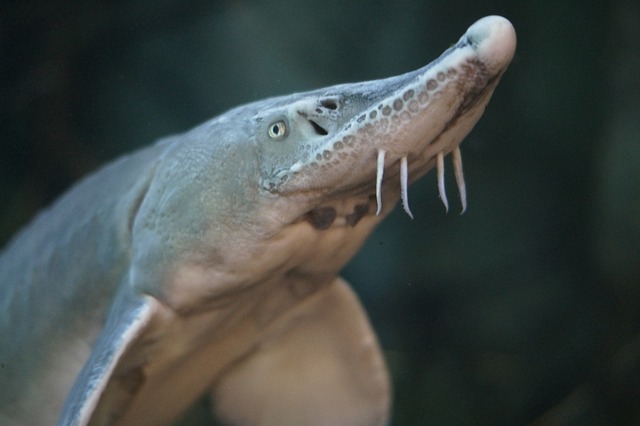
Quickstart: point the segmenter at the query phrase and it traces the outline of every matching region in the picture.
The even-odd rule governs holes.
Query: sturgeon
[[[230,425],[385,425],[390,418],[390,379],[377,339],[357,298],[338,273],[400,199],[409,216],[408,185],[436,166],[441,199],[447,205],[444,189],[444,157],[450,152],[464,210],[466,201],[459,144],[477,122],[513,56],[516,42],[515,31],[507,19],[491,15],[475,22],[457,42],[428,66],[396,77],[332,87],[264,100],[236,108],[181,135],[165,138],[151,146],[121,158],[81,181],[13,238],[0,257],[0,424],[8,425],[170,425],[199,400],[209,398],[215,416]]]

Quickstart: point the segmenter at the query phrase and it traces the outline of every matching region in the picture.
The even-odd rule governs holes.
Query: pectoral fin
[[[212,392],[213,403],[219,418],[234,425],[381,425],[386,424],[390,405],[390,387],[388,375],[378,343],[359,301],[345,281],[338,279],[328,287],[311,296],[278,320],[258,349],[229,370],[216,385]]]
[[[154,312],[154,303],[152,298],[140,296],[136,297],[126,291],[121,291],[114,302],[113,308],[106,325],[99,336],[88,361],[86,362],[67,397],[58,425],[63,426],[81,426],[89,424],[109,424],[111,419],[107,418],[99,418],[100,415],[110,416],[117,412],[117,403],[108,404],[110,408],[110,413],[96,413],[96,408],[113,373],[117,364],[130,346],[149,322]]]

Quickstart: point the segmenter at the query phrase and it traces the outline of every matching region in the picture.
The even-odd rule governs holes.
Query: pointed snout
[[[463,38],[466,38],[476,51],[480,59],[487,67],[490,72],[497,72],[503,69],[509,64],[513,57],[516,46],[516,35],[515,30],[510,21],[503,17],[499,16],[488,16],[479,20],[469,27]]]

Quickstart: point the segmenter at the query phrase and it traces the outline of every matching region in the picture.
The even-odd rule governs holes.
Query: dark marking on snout
[[[337,214],[336,209],[332,207],[317,207],[306,214],[307,219],[311,224],[315,228],[319,230],[326,230],[332,225],[336,218]]]
[[[445,124],[442,133],[455,126],[460,117],[464,116],[472,108],[489,93],[495,88],[502,74],[501,72],[490,78],[487,78],[486,66],[482,63],[478,61],[469,61],[470,65],[465,64],[461,67],[469,74],[472,75],[476,82],[474,89],[469,91],[465,96],[451,120]]]
[[[369,213],[370,208],[369,204],[359,204],[354,207],[354,212],[346,216],[346,222],[349,226],[354,227],[363,217]]]
[[[445,125],[441,133],[430,142],[431,145],[436,144],[443,134],[455,126],[460,118],[464,116],[467,112],[475,106],[489,93],[495,88],[504,70],[491,78],[487,78],[487,73],[485,65],[478,61],[469,61],[471,65],[463,64],[462,69],[468,74],[473,75],[475,69],[475,75],[476,85],[474,89],[469,91],[465,96],[463,100],[460,104],[455,114]]]

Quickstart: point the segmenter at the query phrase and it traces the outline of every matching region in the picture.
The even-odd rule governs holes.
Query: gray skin
[[[182,135],[168,138],[116,161],[80,182],[13,239],[0,258],[0,424],[10,425],[72,425],[169,425],[206,394],[218,418],[232,425],[382,425],[388,422],[390,407],[390,382],[380,348],[356,296],[337,274],[401,197],[409,214],[406,185],[423,175],[452,151],[460,188],[464,189],[458,145],[477,122],[515,51],[515,32],[506,18],[488,17],[476,22],[455,45],[423,69],[388,79],[343,85],[261,101],[238,107]]]

